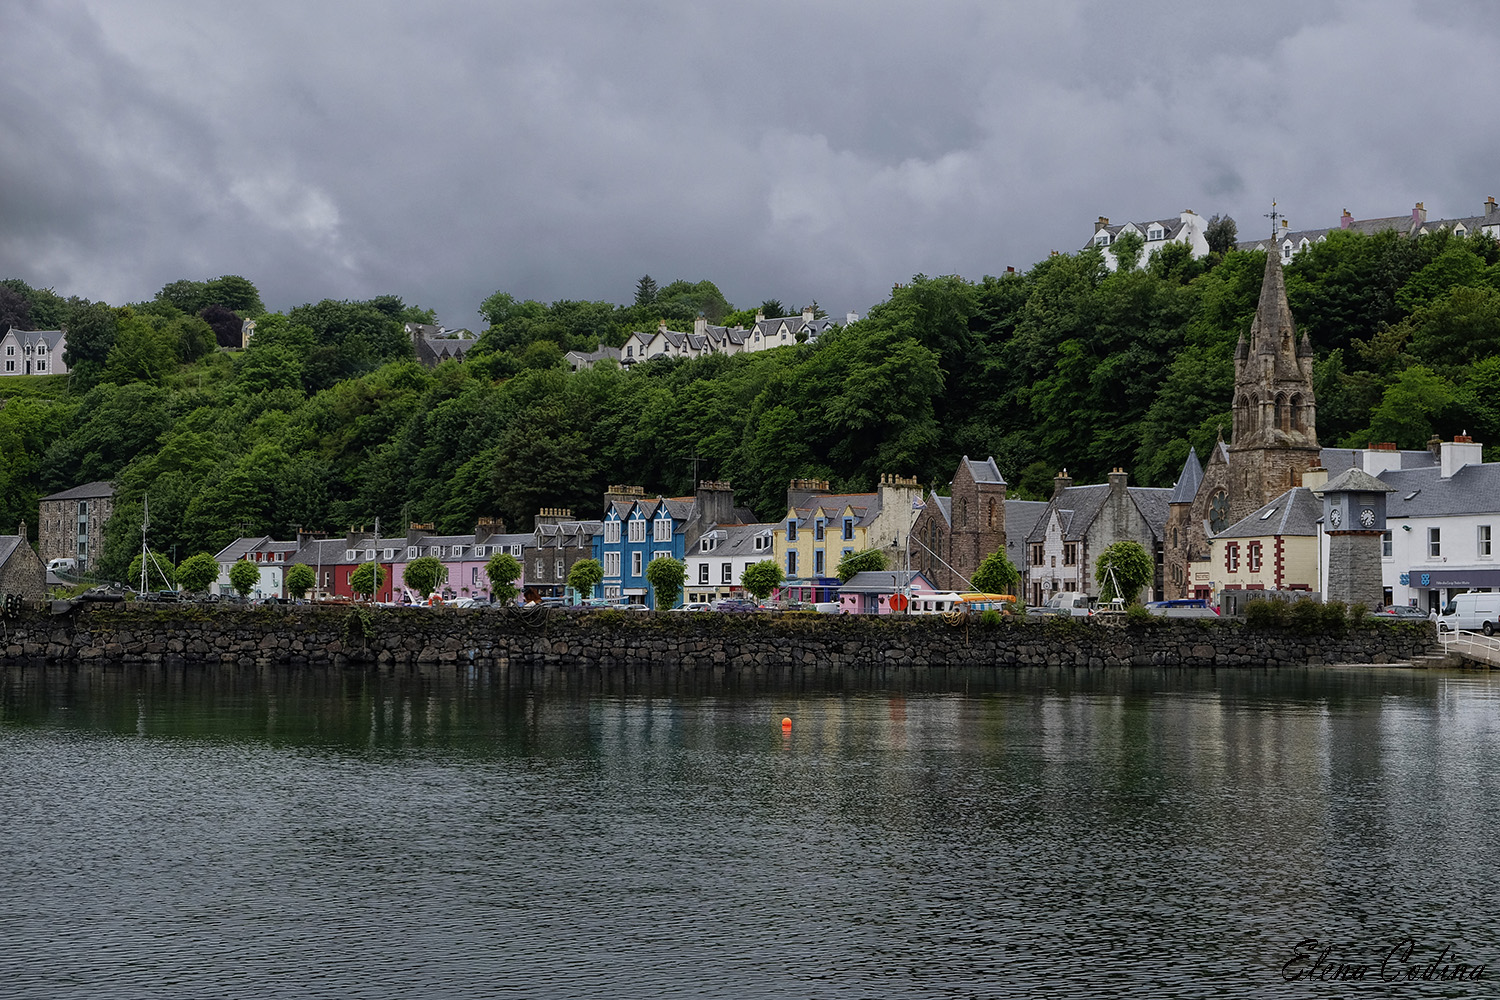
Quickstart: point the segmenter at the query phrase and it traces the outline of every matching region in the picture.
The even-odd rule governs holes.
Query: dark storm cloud
[[[1419,199],[1436,215],[1470,214],[1493,192],[1497,144],[1486,124],[1496,30],[1481,3],[1426,7],[1407,2],[931,4],[264,3],[22,2],[0,8],[0,64],[7,67],[6,99],[0,107],[0,273],[115,303],[148,297],[167,281],[240,272],[258,283],[269,306],[391,292],[436,309],[447,325],[474,324],[478,302],[499,288],[524,297],[629,299],[636,277],[712,279],[740,306],[768,297],[862,312],[915,272],[983,275],[1083,246],[1098,214],[1120,219],[1231,212],[1248,235],[1275,196],[1297,226],[1333,225],[1344,207],[1361,217],[1404,213]]]

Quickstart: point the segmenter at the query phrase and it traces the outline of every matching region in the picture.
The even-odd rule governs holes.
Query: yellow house
[[[785,576],[781,596],[799,600],[816,601],[837,601],[840,583],[836,574],[838,564],[844,555],[866,549],[868,529],[880,513],[879,494],[820,495],[809,499],[806,505],[790,507],[774,534],[775,557]]]
[[[1322,502],[1308,487],[1300,486],[1289,490],[1210,539],[1210,568],[1216,597],[1227,591],[1258,590],[1289,591],[1313,591],[1319,588],[1319,553],[1318,522],[1322,515]]]

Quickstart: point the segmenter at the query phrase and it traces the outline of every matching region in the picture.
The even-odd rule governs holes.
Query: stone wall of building
[[[481,670],[546,669],[714,671],[729,674],[802,667],[979,668],[1042,666],[1294,667],[1330,663],[1394,664],[1435,651],[1433,626],[1374,623],[1337,634],[1251,628],[1235,621],[1157,619],[1144,623],[1109,625],[1080,620],[1051,618],[987,625],[974,619],[953,626],[939,616],[894,619],[800,614],[772,616],[605,612],[578,614],[555,609],[388,609],[315,606],[255,607],[88,605],[56,617],[33,611],[6,622],[0,661],[156,663],[183,662],[405,669],[436,663]]]

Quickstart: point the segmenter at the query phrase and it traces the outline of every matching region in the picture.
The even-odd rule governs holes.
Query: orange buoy
[[[781,724],[783,731],[789,731],[792,727],[792,720],[788,717],[784,717]]]

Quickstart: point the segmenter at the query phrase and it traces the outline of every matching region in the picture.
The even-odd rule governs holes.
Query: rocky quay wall
[[[312,606],[233,608],[206,606],[85,605],[65,615],[26,614],[5,621],[0,647],[4,660],[128,664],[187,663],[401,669],[437,664],[488,670],[603,671],[640,668],[727,674],[810,668],[1182,667],[1201,668],[1405,663],[1436,650],[1432,625],[1374,623],[1338,631],[1301,631],[1294,627],[1259,628],[1224,620],[1168,620],[1115,624],[1056,618],[988,625],[975,620],[953,626],[937,616],[905,619],[815,615],[644,614],[609,611],[580,614],[551,609],[395,609]]]

